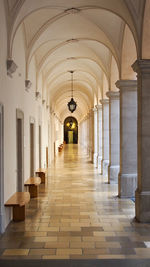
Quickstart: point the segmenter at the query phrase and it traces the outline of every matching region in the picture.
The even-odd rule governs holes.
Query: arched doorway
[[[67,144],[77,144],[78,142],[78,124],[77,120],[73,117],[70,116],[66,118],[64,122],[64,140],[66,143]]]

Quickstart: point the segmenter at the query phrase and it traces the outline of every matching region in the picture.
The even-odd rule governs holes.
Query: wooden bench
[[[15,194],[11,196],[5,204],[5,206],[9,207],[13,207],[13,220],[16,221],[21,221],[25,220],[25,206],[30,200],[30,193],[28,192],[16,192]]]
[[[58,147],[58,151],[61,152],[63,148],[63,144],[62,144]]]
[[[27,180],[26,181],[24,185],[29,187],[29,191],[31,199],[32,198],[34,198],[38,196],[38,187],[41,183],[41,178],[39,177],[31,177]]]
[[[40,168],[36,171],[36,175],[38,175],[41,179],[41,183],[45,183],[46,173],[47,175],[47,170],[42,168]]]

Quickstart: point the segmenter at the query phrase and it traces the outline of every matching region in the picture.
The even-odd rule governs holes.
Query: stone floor
[[[75,145],[66,145],[64,151],[60,153],[49,170],[48,178],[45,185],[40,185],[39,196],[37,199],[32,199],[26,209],[26,221],[17,223],[11,222],[6,231],[0,238],[0,259],[81,259],[129,259],[150,258],[150,224],[139,224],[134,219],[134,201],[127,199],[119,199],[117,196],[117,185],[109,185],[106,178],[101,176],[89,160],[86,153],[80,149]]]

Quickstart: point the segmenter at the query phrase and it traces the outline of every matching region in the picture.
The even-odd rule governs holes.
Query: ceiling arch
[[[135,0],[82,0],[78,1],[74,0],[55,0],[55,2],[51,0],[17,0],[21,3],[18,8],[19,12],[14,13],[11,19],[12,23],[10,33],[10,48],[11,52],[19,27],[23,27],[26,43],[25,48],[27,71],[31,71],[29,67],[31,62],[35,62],[37,88],[42,92],[43,96],[47,97],[46,102],[57,111],[59,115],[67,116],[67,101],[69,101],[70,79],[69,71],[74,69],[74,93],[80,107],[76,110],[76,116],[80,119],[97,103],[99,97],[103,98],[110,87],[111,65],[111,59],[114,58],[117,70],[120,75],[121,69],[121,64],[122,46],[124,34],[124,28],[128,25],[134,37],[135,42],[138,47],[139,28],[134,16],[129,7],[129,3]],[[14,4],[12,10],[16,9]],[[139,0],[137,1],[139,6]]]

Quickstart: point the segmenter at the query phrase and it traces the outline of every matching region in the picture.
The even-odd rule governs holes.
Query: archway
[[[78,124],[77,120],[73,117],[70,116],[66,118],[64,122],[64,140],[66,144],[72,144],[70,143],[77,144],[78,142]]]

